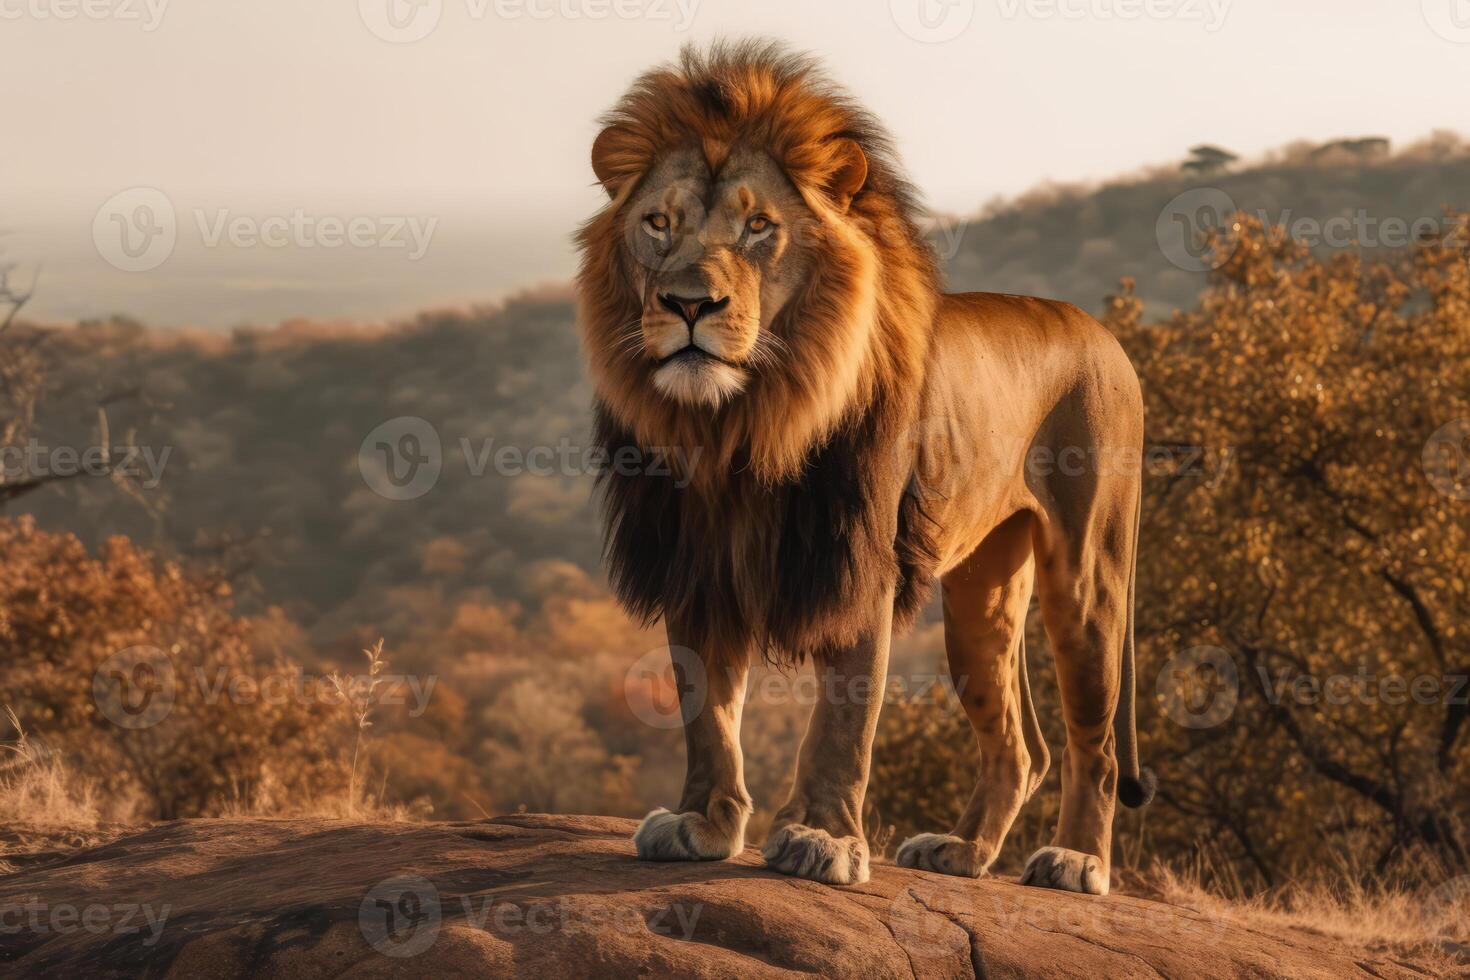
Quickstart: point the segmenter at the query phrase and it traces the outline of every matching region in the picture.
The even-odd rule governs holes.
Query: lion
[[[718,860],[740,854],[753,804],[744,784],[740,726],[748,669],[757,656],[788,666],[810,658],[830,693],[814,706],[791,786],[761,853],[776,871],[841,886],[868,880],[870,858],[861,818],[892,633],[913,620],[939,580],[948,664],[980,748],[980,777],[962,817],[947,833],[921,833],[899,846],[897,864],[970,878],[985,874],[1050,764],[1027,684],[1023,631],[1034,587],[1054,657],[1066,725],[1061,808],[1053,842],[1028,858],[1022,884],[1106,895],[1115,800],[1141,807],[1153,794],[1153,774],[1139,767],[1134,716],[1133,582],[1141,490],[1143,407],[1138,379],[1118,342],[1098,321],[1066,303],[1003,294],[945,294],[914,194],[878,121],[827,78],[814,59],[765,41],[686,48],[679,62],[644,73],[603,120],[590,160],[609,202],[579,230],[578,321],[595,393],[596,444],[616,465],[600,473],[609,581],[623,606],[642,622],[664,621],[680,684],[688,771],[678,807],[650,812],[633,837],[639,859]],[[658,456],[673,467],[626,465]]]

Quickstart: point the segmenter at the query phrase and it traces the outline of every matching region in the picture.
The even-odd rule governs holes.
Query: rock
[[[1389,959],[1354,958],[1326,938],[1296,932],[1248,930],[1177,907],[1120,895],[1096,898],[1024,887],[1005,879],[962,880],[880,864],[861,887],[837,888],[768,873],[754,848],[730,863],[642,863],[633,859],[632,820],[598,817],[519,815],[472,823],[354,823],[320,820],[192,820],[161,824],[73,854],[28,861],[0,879],[0,975],[46,977],[312,978],[339,977],[764,977],[812,973],[850,977],[1405,977],[1422,975]]]

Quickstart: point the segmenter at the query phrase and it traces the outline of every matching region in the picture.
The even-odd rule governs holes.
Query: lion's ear
[[[625,181],[637,175],[640,162],[634,141],[626,130],[618,126],[612,126],[603,130],[594,141],[591,154],[591,162],[594,173],[610,197],[615,197]]]
[[[831,150],[835,159],[835,166],[827,181],[827,190],[840,211],[847,212],[852,200],[862,189],[866,182],[868,174],[868,164],[866,156],[858,143],[851,139],[843,138],[832,141]]]

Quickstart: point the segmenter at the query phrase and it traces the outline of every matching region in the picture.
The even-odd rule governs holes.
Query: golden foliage
[[[1344,853],[1371,852],[1381,873],[1408,850],[1426,847],[1452,866],[1464,865],[1466,840],[1453,816],[1470,813],[1470,732],[1466,732],[1465,681],[1470,672],[1470,499],[1452,485],[1453,475],[1434,454],[1470,452],[1470,446],[1437,446],[1436,432],[1470,416],[1470,271],[1464,215],[1450,234],[1373,263],[1347,253],[1320,262],[1280,231],[1243,217],[1214,245],[1223,262],[1196,309],[1146,328],[1129,312],[1128,290],[1112,301],[1113,322],[1144,377],[1151,444],[1200,448],[1199,473],[1166,468],[1148,481],[1139,583],[1140,675],[1144,698],[1176,654],[1201,645],[1222,649],[1238,674],[1238,703],[1229,718],[1213,726],[1180,726],[1165,712],[1153,712],[1143,745],[1160,770],[1168,819],[1155,820],[1154,832],[1175,848],[1201,834],[1220,839],[1266,881]]]
[[[76,771],[97,785],[100,796],[115,806],[131,799],[137,810],[109,815],[169,818],[217,812],[228,803],[248,802],[264,783],[283,784],[287,795],[319,795],[343,780],[341,761],[326,741],[330,705],[292,696],[265,696],[258,684],[269,676],[294,676],[294,668],[281,660],[257,658],[250,647],[248,622],[233,616],[226,587],[192,578],[176,565],[160,561],[121,537],[108,541],[94,558],[74,536],[41,532],[29,518],[0,520],[0,615],[0,696],[30,728],[44,733]],[[169,689],[156,723],[129,729],[110,719],[96,693],[96,679],[127,650],[158,650],[155,696]]]

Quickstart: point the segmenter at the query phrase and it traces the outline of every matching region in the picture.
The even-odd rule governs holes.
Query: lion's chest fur
[[[933,564],[927,525],[906,469],[873,464],[874,425],[861,421],[843,428],[813,452],[808,464],[795,479],[764,486],[737,463],[726,472],[699,475],[694,481],[626,469],[604,473],[605,547],[613,589],[630,612],[646,621],[665,616],[676,634],[693,642],[728,642],[732,636],[761,648],[768,657],[799,660],[822,649],[856,642],[885,603],[895,603],[896,620],[910,619],[921,603]],[[626,452],[637,442],[599,411],[599,437],[608,453]]]

